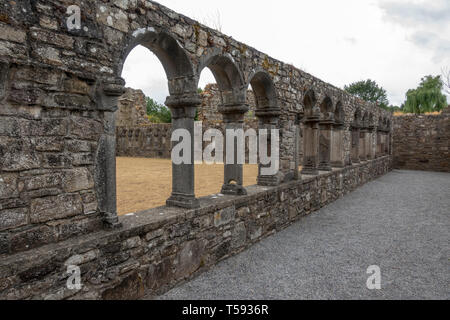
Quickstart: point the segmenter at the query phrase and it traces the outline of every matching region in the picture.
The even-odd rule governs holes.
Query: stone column
[[[366,140],[366,136],[368,132],[367,128],[362,128],[360,131],[360,138],[359,153],[360,161],[367,161],[367,151]]]
[[[332,113],[326,119],[321,121],[319,125],[320,130],[319,145],[319,170],[324,171],[332,171],[331,162],[331,148],[332,130],[334,121]]]
[[[302,174],[309,175],[318,175],[319,173],[318,166],[319,168],[319,121],[320,121],[319,117],[309,117],[305,119],[304,134],[304,160]]]
[[[277,108],[264,108],[266,109],[257,110],[256,115],[259,120],[259,129],[267,129],[268,137],[268,142],[267,146],[268,152],[271,152],[271,144],[270,146],[271,138],[271,129],[278,129],[279,118],[281,111]],[[257,181],[259,186],[278,186],[282,182],[279,174],[271,176],[267,176],[263,175],[261,170],[265,166],[259,163],[258,176]]]
[[[351,159],[352,164],[356,164],[360,163],[359,152],[359,148],[360,148],[359,144],[360,140],[360,128],[357,124],[353,124],[351,130],[352,140]]]
[[[333,127],[332,135],[331,150],[331,166],[337,168],[345,168],[344,149],[343,138],[344,132],[344,128],[343,123],[335,123]]]
[[[111,78],[100,81],[97,88],[96,95],[97,106],[99,110],[104,112],[104,132],[100,137],[96,154],[95,177],[99,208],[103,215],[103,220],[107,228],[117,228],[121,227],[117,213],[116,184],[116,136],[115,113],[118,108],[118,98],[125,93],[125,81],[121,78]]]
[[[245,139],[243,148],[238,145],[238,141],[234,141],[234,162],[231,164],[227,164],[227,130],[237,131],[238,130],[244,130],[244,118],[245,114],[249,109],[248,105],[244,104],[240,104],[236,105],[223,105],[219,107],[219,112],[223,115],[223,119],[225,126],[225,155],[224,184],[221,191],[222,194],[239,196],[248,194],[243,185],[243,164],[238,164],[239,154],[240,152],[244,152],[242,157],[245,163]]]
[[[294,155],[295,166],[294,179],[297,180],[301,180],[301,175],[299,171],[300,163],[300,150],[301,130],[301,125],[303,118],[304,114],[303,113],[298,113],[296,119],[295,124],[295,128],[294,149]]]
[[[376,133],[375,128],[372,126],[369,127],[368,136],[368,144],[369,148],[368,153],[368,159],[372,160],[375,159],[376,155],[375,157],[376,150],[374,148],[374,141]]]
[[[172,206],[190,209],[198,208],[200,206],[198,200],[195,196],[195,175],[194,171],[195,167],[194,162],[194,121],[197,107],[201,105],[201,98],[196,92],[189,95],[176,96],[172,95],[167,98],[166,104],[170,109],[172,113],[172,132],[179,129],[185,129],[190,134],[191,142],[191,162],[178,165],[172,163],[172,196],[166,201],[167,206]],[[178,144],[176,141],[174,144]]]

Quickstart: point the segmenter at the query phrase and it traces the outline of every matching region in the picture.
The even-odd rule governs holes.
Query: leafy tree
[[[368,79],[369,80],[356,82],[344,87],[344,90],[351,94],[352,94],[366,101],[372,102],[376,103],[382,107],[387,108],[389,103],[386,90],[378,85],[375,81]]]
[[[406,101],[404,107],[404,111],[409,113],[422,114],[427,112],[431,112],[440,111],[447,107],[447,97],[442,93],[443,87],[443,83],[440,76],[432,77],[434,76],[427,76],[422,78],[421,82],[418,88],[409,90],[406,95]]]
[[[170,111],[169,108],[164,105],[158,103],[154,100],[152,98],[146,97],[147,107],[147,115],[148,115],[151,122],[156,123],[171,123],[172,121],[172,116]]]

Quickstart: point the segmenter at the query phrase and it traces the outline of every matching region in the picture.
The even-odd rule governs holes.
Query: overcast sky
[[[406,90],[417,87],[422,77],[429,74],[440,75],[442,67],[450,67],[450,0],[313,0],[260,0],[256,1],[246,0],[161,0],[160,3],[172,9],[213,27],[218,25],[219,15],[222,32],[275,58],[295,66],[325,81],[342,88],[346,84],[360,80],[373,79],[386,89],[391,103],[398,105],[404,102]],[[145,48],[139,47],[131,52],[126,62],[123,74],[128,86],[143,90],[146,94],[163,103],[168,94],[167,83],[163,68],[155,56]],[[209,71],[203,71],[200,85],[215,81]]]

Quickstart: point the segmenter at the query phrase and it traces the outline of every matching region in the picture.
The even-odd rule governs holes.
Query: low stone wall
[[[116,127],[116,152],[117,156],[130,157],[157,158],[170,159],[171,157],[171,138],[172,124],[154,124],[140,127]]]
[[[394,154],[394,166],[398,169],[417,170],[443,172],[450,172],[450,113],[443,113],[439,115],[408,115],[395,117],[394,126],[393,148]]]
[[[150,158],[171,159],[171,142],[172,124],[151,124],[151,125],[131,127],[116,127],[116,155],[120,157],[135,157]],[[225,136],[225,131],[223,122],[207,122],[203,123],[203,133],[209,129],[219,129]],[[259,127],[257,121],[245,122],[244,131],[252,128],[256,130]],[[249,147],[247,138],[246,145],[246,156],[248,160],[248,153]],[[208,143],[204,143],[203,146],[205,148]]]
[[[294,222],[347,194],[363,184],[388,172],[391,168],[391,156],[381,158],[317,176],[303,176],[303,181],[293,181],[274,188],[255,186],[249,188],[247,197],[208,197],[200,199],[201,209],[188,211],[181,209],[162,207],[121,218],[122,228],[109,231],[105,230],[13,255],[0,255],[0,299],[135,299],[149,293],[159,294],[204,272],[222,260],[241,252],[255,243],[285,228]],[[78,291],[66,289],[68,265],[80,266],[82,289]]]

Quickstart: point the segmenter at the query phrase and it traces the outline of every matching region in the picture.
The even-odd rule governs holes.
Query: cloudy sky
[[[159,0],[163,5],[213,27],[220,26],[222,32],[275,58],[294,65],[333,85],[340,87],[358,80],[373,79],[386,89],[391,103],[398,105],[404,102],[406,90],[417,87],[422,77],[429,74],[439,75],[443,67],[450,67],[450,0],[345,0],[341,1],[329,0],[276,0],[229,0],[225,1],[211,0]],[[145,48],[139,47],[132,51],[126,62],[123,74],[128,86],[141,89],[148,95],[163,103],[168,92],[164,70],[155,56]],[[215,81],[208,69],[202,75],[200,86]]]

